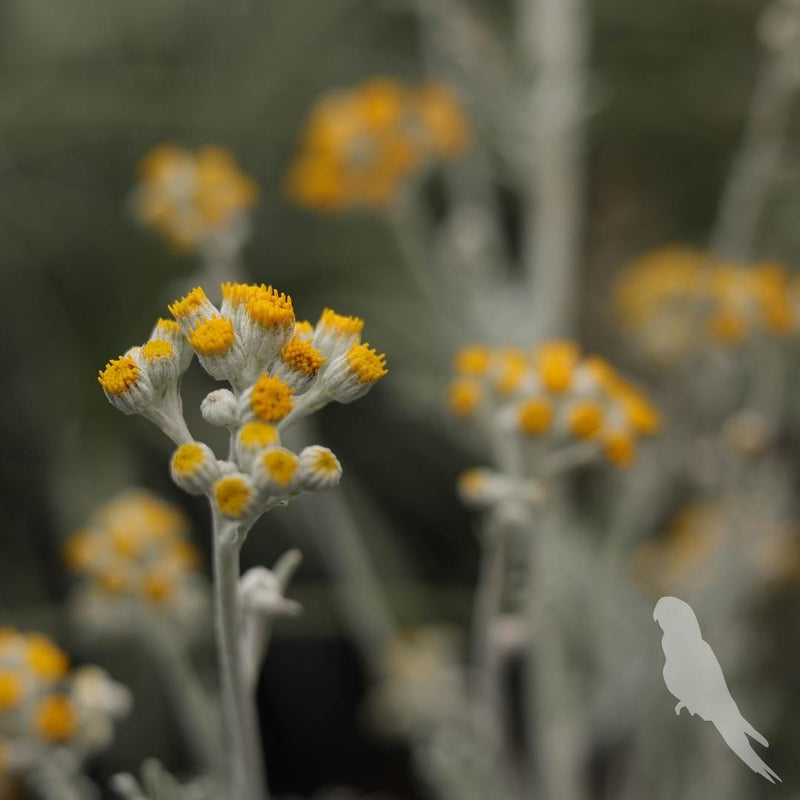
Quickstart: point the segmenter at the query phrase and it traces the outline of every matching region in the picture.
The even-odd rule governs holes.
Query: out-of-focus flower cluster
[[[178,446],[170,462],[173,480],[188,493],[208,495],[216,511],[227,519],[252,521],[269,508],[304,490],[322,490],[338,484],[342,469],[335,455],[326,447],[314,445],[297,454],[281,445],[281,430],[332,401],[348,403],[361,397],[386,373],[385,358],[360,339],[364,321],[325,309],[316,325],[296,320],[291,298],[269,286],[229,283],[222,286],[223,302],[218,310],[199,287],[169,306],[175,321],[159,320],[147,342],[112,361],[100,372],[99,381],[110,402],[125,414],[141,413],[160,427]],[[214,379],[228,382],[231,388],[212,391],[200,407],[206,422],[229,429],[232,444],[227,459],[218,459],[207,445],[195,440],[185,425],[178,385],[194,354]]]
[[[757,337],[783,338],[795,334],[798,328],[795,284],[784,267],[770,263],[743,265],[724,262],[703,251],[676,245],[655,250],[635,260],[625,270],[616,290],[615,304],[623,325],[635,335],[636,346],[665,363],[672,363],[708,344],[731,349]]]
[[[318,211],[333,212],[352,207],[384,208],[391,204],[406,181],[434,160],[456,158],[470,146],[471,131],[460,102],[452,89],[446,84],[433,82],[410,88],[391,78],[377,77],[368,80],[353,89],[327,94],[318,101],[308,117],[298,153],[288,175],[287,191],[295,202]]]
[[[12,628],[1,628],[0,633],[0,775],[24,773],[58,754],[76,766],[92,754],[108,746],[113,736],[113,721],[127,712],[131,703],[130,695],[125,688],[111,680],[105,671],[95,666],[85,666],[70,670],[68,656],[45,635],[38,633],[24,633]]]
[[[213,238],[231,237],[239,241],[246,233],[246,221],[244,213],[256,203],[258,192],[256,184],[240,170],[230,152],[224,148],[211,146],[201,147],[195,153],[174,143],[155,146],[139,163],[139,183],[133,194],[133,210],[143,224],[153,227],[177,250],[192,251]]]
[[[725,548],[735,546],[731,541],[731,522],[722,503],[710,501],[685,506],[672,520],[665,534],[641,545],[634,555],[633,566],[639,582],[655,597],[668,593],[680,593],[700,589],[713,581],[714,567],[719,561]],[[800,578],[800,537],[795,526],[777,521],[767,522],[763,520],[758,524],[748,524],[744,528],[736,558],[742,559],[749,574],[763,582],[779,583]]]
[[[182,617],[195,607],[203,593],[204,582],[198,570],[200,563],[198,553],[189,540],[187,520],[180,510],[143,489],[133,489],[124,492],[96,510],[86,527],[76,533],[65,543],[64,556],[68,568],[82,579],[81,593],[85,602],[107,614],[124,607],[149,606],[152,610]]]
[[[660,415],[641,391],[620,376],[610,364],[597,356],[582,356],[577,345],[569,341],[547,341],[530,351],[509,347],[493,349],[481,344],[460,350],[454,360],[455,377],[449,388],[449,408],[457,418],[473,418],[487,431],[510,437],[523,447],[522,463],[517,466],[521,477],[535,474],[537,461],[575,443],[583,443],[590,458],[597,456],[616,466],[628,466],[635,458],[638,439],[656,434],[661,426]],[[486,470],[470,470],[461,480],[460,488],[463,496],[478,502],[515,489],[504,475],[500,482]],[[530,491],[521,484],[517,489],[523,493]]]

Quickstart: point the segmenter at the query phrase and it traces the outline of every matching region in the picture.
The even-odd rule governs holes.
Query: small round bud
[[[210,392],[201,403],[201,413],[204,420],[210,424],[223,427],[234,427],[237,423],[238,418],[237,409],[237,401],[233,393],[225,388]]]

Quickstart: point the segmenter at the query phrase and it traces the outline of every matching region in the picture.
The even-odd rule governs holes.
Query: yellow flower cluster
[[[714,501],[691,504],[682,509],[672,520],[665,534],[640,545],[633,558],[634,573],[641,584],[656,597],[669,593],[678,593],[704,586],[711,578],[714,564],[724,547],[730,545],[724,506]],[[756,577],[766,581],[779,582],[800,578],[800,538],[797,531],[786,525],[774,524],[751,526],[745,532],[739,556]]]
[[[0,752],[3,756],[0,766],[0,776],[34,767],[38,758],[47,757],[45,748],[52,746],[75,747],[78,754],[105,745],[110,733],[110,719],[126,711],[130,701],[127,691],[109,679],[103,670],[88,666],[70,671],[69,658],[50,638],[40,633],[24,633],[10,627],[0,628]]]
[[[194,249],[208,236],[228,229],[242,213],[254,205],[258,195],[257,185],[249,177],[240,171],[230,152],[224,148],[212,146],[201,147],[195,153],[177,144],[162,144],[153,148],[139,163],[139,183],[134,193],[133,202],[135,212],[143,223],[156,229],[176,249],[189,251]]]
[[[625,270],[616,290],[615,305],[623,325],[637,334],[637,342],[646,350],[666,361],[686,355],[708,341],[727,347],[735,346],[756,335],[784,337],[797,331],[797,320],[792,300],[793,290],[788,273],[782,266],[769,263],[742,265],[723,262],[702,251],[680,246],[669,246],[650,252],[632,262]]]
[[[318,211],[334,212],[351,207],[385,208],[394,200],[405,181],[434,159],[449,159],[459,156],[470,146],[471,130],[456,94],[447,84],[436,82],[410,88],[392,78],[375,76],[351,90],[328,94],[318,101],[308,117],[299,150],[287,178],[287,192],[295,202]]]
[[[454,359],[455,378],[450,384],[448,398],[451,412],[460,419],[479,415],[488,420],[495,419],[524,440],[545,441],[554,449],[577,439],[595,443],[609,463],[625,467],[635,459],[637,438],[652,436],[660,430],[661,422],[659,414],[642,392],[619,375],[610,364],[597,356],[582,356],[577,345],[569,341],[547,341],[530,351],[509,347],[493,349],[480,345],[463,348]]]
[[[270,286],[228,283],[222,285],[222,304],[217,309],[199,286],[168,306],[175,322],[158,321],[152,337],[165,337],[171,356],[158,366],[147,362],[146,351],[162,339],[156,338],[110,362],[99,374],[99,381],[110,402],[125,413],[139,413],[157,423],[179,446],[172,457],[171,472],[174,481],[187,492],[207,495],[224,516],[231,519],[254,518],[274,504],[305,490],[322,490],[338,484],[342,468],[331,450],[314,445],[297,454],[281,446],[280,432],[299,418],[317,411],[331,401],[348,403],[360,398],[387,373],[385,356],[360,340],[365,321],[324,309],[316,325],[296,319],[291,298]],[[206,422],[228,428],[236,444],[228,459],[219,461],[208,446],[193,439],[186,426],[176,386],[193,353],[212,378],[229,382],[231,389],[218,389],[207,396],[200,407]]]
[[[131,598],[159,608],[167,607],[178,599],[187,582],[197,575],[200,563],[198,553],[187,538],[188,528],[184,515],[176,508],[143,489],[132,489],[119,495],[96,510],[87,527],[71,536],[64,547],[64,558],[69,569],[77,575],[87,579],[92,587],[110,598]]]

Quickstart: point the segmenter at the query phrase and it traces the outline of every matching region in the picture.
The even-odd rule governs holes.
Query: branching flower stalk
[[[261,800],[268,795],[252,689],[266,642],[264,629],[258,634],[259,581],[250,576],[240,580],[240,551],[253,525],[267,510],[284,505],[302,491],[320,491],[337,485],[342,473],[337,457],[327,448],[314,444],[296,454],[281,444],[281,434],[289,425],[333,402],[349,403],[363,396],[386,373],[385,358],[360,340],[364,321],[325,309],[316,325],[296,321],[291,298],[269,286],[222,284],[222,304],[218,310],[198,287],[169,307],[175,321],[159,320],[147,342],[108,363],[98,378],[109,401],[125,414],[138,413],[156,424],[177,446],[170,463],[172,479],[187,492],[206,496],[211,504],[214,563],[214,608],[223,710],[228,738],[230,795],[238,800]],[[183,418],[179,383],[194,354],[212,378],[227,382],[231,388],[212,391],[200,407],[206,422],[229,430],[229,453],[219,460],[208,445],[194,439]],[[290,571],[284,562],[278,570],[277,588],[282,590]],[[293,607],[284,603],[266,609],[272,615]]]

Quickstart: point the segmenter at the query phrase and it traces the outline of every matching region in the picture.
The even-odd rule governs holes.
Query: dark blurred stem
[[[760,219],[780,158],[791,108],[791,102],[797,85],[796,66],[791,53],[774,50],[769,52],[762,66],[752,97],[743,137],[729,173],[710,240],[710,250],[722,258],[745,261],[750,257]]]
[[[152,614],[141,617],[141,636],[160,668],[161,674],[167,685],[170,696],[175,703],[177,715],[183,728],[187,741],[198,766],[217,773],[221,771],[223,764],[223,742],[218,725],[217,712],[192,667],[187,651],[185,639],[176,632],[159,615]]]
[[[588,14],[583,0],[518,0],[519,57],[525,69],[520,127],[521,183],[523,198],[523,263],[535,323],[541,336],[572,336],[576,329],[578,275],[583,227],[583,205],[585,200],[583,115],[585,95],[585,65],[588,40]]]

